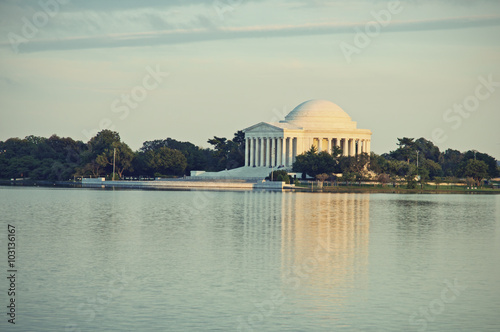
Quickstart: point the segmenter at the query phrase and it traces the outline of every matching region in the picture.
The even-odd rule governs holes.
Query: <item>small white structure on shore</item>
[[[337,105],[329,101],[323,100],[310,100],[299,105],[288,114],[283,121],[274,123],[262,122],[244,129],[246,142],[245,157],[245,167],[277,167],[282,165],[287,168],[291,167],[297,156],[315,146],[317,150],[331,152],[334,145],[342,148],[344,156],[354,156],[361,153],[370,153],[371,136],[372,132],[367,129],[357,129],[357,123],[352,121],[350,116]]]

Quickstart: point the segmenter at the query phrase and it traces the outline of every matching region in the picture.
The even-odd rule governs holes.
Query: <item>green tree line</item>
[[[34,136],[28,136],[23,139],[17,138],[10,138],[5,141],[0,141],[0,179],[23,178],[28,178],[36,180],[66,180],[82,176],[87,177],[110,176],[113,171],[113,160],[115,165],[115,178],[122,178],[126,176],[183,176],[193,170],[217,171],[239,167],[244,165],[244,133],[239,130],[231,141],[222,137],[215,137],[206,141],[213,147],[209,148],[201,148],[189,142],[183,142],[170,138],[144,142],[142,147],[134,152],[126,143],[121,140],[119,133],[109,130],[103,130],[86,142],[53,135],[49,138]]]
[[[423,138],[416,139],[404,137],[398,139],[396,150],[380,155],[373,153],[369,155],[364,153],[357,156],[342,156],[342,150],[335,146],[331,152],[322,151],[318,153],[314,147],[297,157],[292,170],[320,179],[324,179],[333,174],[342,174],[343,181],[351,182],[372,179],[384,183],[406,180],[408,188],[414,188],[418,183],[422,184],[431,180],[437,183],[446,181],[455,182],[460,178],[468,178],[470,182],[478,184],[484,180],[498,177],[500,173],[497,161],[487,154],[472,150],[466,152],[450,149],[442,152],[430,141]]]

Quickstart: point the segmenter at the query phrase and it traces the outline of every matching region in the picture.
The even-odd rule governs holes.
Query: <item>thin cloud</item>
[[[341,23],[328,23],[293,25],[238,27],[187,29],[179,29],[137,33],[115,34],[85,37],[74,37],[61,39],[43,40],[32,40],[18,46],[21,52],[34,52],[54,50],[72,50],[96,48],[135,47],[176,44],[209,41],[254,38],[270,38],[345,33],[355,33],[356,28],[364,29],[366,22],[349,24]],[[500,25],[500,16],[474,16],[423,20],[401,21],[393,21],[387,26],[382,28],[382,32],[426,31],[432,30],[459,29]],[[2,47],[10,47],[9,43],[2,43]]]

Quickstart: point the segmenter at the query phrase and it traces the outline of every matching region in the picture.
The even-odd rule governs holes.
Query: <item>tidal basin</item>
[[[322,193],[259,191],[162,191],[0,187],[2,274],[0,290],[4,295],[9,286],[7,276],[7,225],[14,225],[16,230],[16,325],[9,324],[5,312],[0,323],[1,331],[347,331],[499,331],[500,324],[500,195],[445,195]],[[8,298],[2,295],[2,309],[7,312]]]

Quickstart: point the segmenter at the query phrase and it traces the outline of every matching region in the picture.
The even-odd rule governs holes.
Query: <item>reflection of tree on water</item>
[[[366,281],[368,261],[369,227],[369,195],[363,194],[325,194],[283,193],[281,234],[282,276],[284,287],[291,288],[293,292],[309,294],[316,297],[341,298],[352,288]]]

